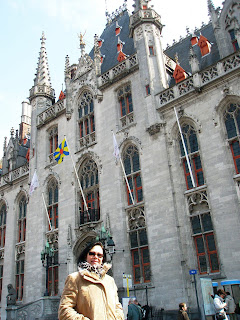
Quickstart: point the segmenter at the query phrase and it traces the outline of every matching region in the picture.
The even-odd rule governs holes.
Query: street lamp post
[[[52,258],[54,255],[54,250],[51,248],[50,247],[49,243],[47,240],[44,250],[42,250],[41,255],[41,259],[43,267],[47,268],[46,269],[46,289],[44,295],[45,296],[49,296],[48,287],[48,273],[49,267],[51,264]]]
[[[104,247],[105,247],[108,254],[110,255],[112,261],[112,257],[115,252],[115,244],[109,231],[107,232],[104,226],[103,225],[100,231],[100,235],[96,237],[96,240],[98,240],[103,243]],[[107,245],[107,249],[105,245],[105,243]]]

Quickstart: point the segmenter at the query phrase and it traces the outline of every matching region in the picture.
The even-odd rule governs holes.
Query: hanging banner
[[[214,294],[213,290],[212,281],[210,278],[200,278],[200,282],[201,286],[203,301],[204,305],[204,309],[205,315],[214,315],[215,313],[213,302],[213,298],[212,299],[211,295],[213,296]]]

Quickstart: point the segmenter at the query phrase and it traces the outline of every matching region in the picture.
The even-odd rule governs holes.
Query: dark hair
[[[91,249],[95,246],[100,246],[103,250],[103,263],[106,262],[106,253],[105,249],[103,245],[100,241],[94,241],[89,243],[88,243],[86,247],[84,249],[80,255],[78,260],[78,264],[82,262],[86,261],[87,257],[87,255]]]
[[[186,304],[187,303],[180,303],[179,306],[179,310],[182,310],[183,308]]]
[[[219,296],[222,295],[226,296],[226,292],[222,289],[218,289],[217,292],[218,297]]]

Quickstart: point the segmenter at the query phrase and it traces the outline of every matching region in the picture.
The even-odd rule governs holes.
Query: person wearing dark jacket
[[[189,320],[189,318],[187,312],[187,308],[186,303],[180,303],[179,306],[179,308],[177,320]]]
[[[141,307],[140,307],[136,298],[130,298],[129,301],[128,308],[128,312],[127,319],[130,320],[142,320],[142,312]]]

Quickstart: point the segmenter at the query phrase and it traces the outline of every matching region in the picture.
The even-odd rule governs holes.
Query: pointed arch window
[[[53,154],[57,148],[58,146],[58,127],[53,127],[49,132],[49,154]]]
[[[80,168],[79,173],[79,178],[83,191],[86,203],[88,208],[88,213],[85,207],[84,200],[81,194],[79,194],[80,198],[80,203],[79,207],[80,215],[80,225],[90,222],[94,221],[98,221],[100,218],[99,190],[98,169],[96,163],[91,159],[87,159]]]
[[[50,296],[54,296],[58,295],[58,285],[59,281],[58,272],[58,268],[59,264],[58,259],[58,243],[55,243],[54,246],[52,244],[53,252],[53,256],[49,262],[48,277],[48,292]]]
[[[58,228],[58,200],[59,202],[58,195],[58,184],[56,180],[57,179],[51,179],[48,184],[48,204],[47,208],[50,222],[53,230]],[[50,227],[49,225],[49,229],[50,231]]]
[[[84,141],[88,144],[95,141],[95,129],[94,108],[93,94],[89,91],[84,91],[81,95],[79,100],[78,107],[78,114],[79,116],[78,120],[79,130],[80,146],[84,146]],[[85,136],[85,140],[83,139]]]
[[[130,84],[127,84],[118,89],[117,94],[119,103],[120,111],[120,118],[122,126],[123,127],[128,125],[134,121],[133,116],[133,105],[131,88]]]
[[[232,30],[229,30],[229,33],[231,40],[234,51],[235,52],[239,50],[239,46],[236,36],[235,32],[236,33],[234,29],[230,29]]]
[[[123,160],[125,171],[131,191],[133,198],[136,203],[142,202],[143,200],[143,195],[142,184],[141,173],[139,157],[139,153],[137,147],[133,145],[129,145],[125,150],[123,154]],[[130,193],[126,183],[126,188],[128,205],[132,205],[132,202]]]
[[[26,223],[27,205],[27,201],[25,196],[22,196],[19,202],[18,222],[18,242],[20,242],[25,241],[26,233]]]
[[[16,290],[17,298],[16,296],[17,301],[21,301],[23,299],[24,283],[24,264],[25,262],[24,257],[18,260],[17,259],[15,266],[16,266],[15,275],[15,280],[16,286],[15,284]]]
[[[145,283],[151,281],[151,276],[150,257],[148,245],[148,239],[145,221],[144,206],[140,206],[127,210],[129,228],[130,248],[132,260],[133,274],[133,279],[135,284]]]
[[[0,207],[0,248],[4,248],[5,244],[6,228],[7,211],[6,204],[2,204]]]
[[[189,124],[183,124],[182,127],[182,132],[184,140],[185,145],[189,159],[190,164],[193,176],[193,178],[197,187],[203,185],[204,185],[204,176],[202,166],[197,134],[194,128]],[[190,174],[190,170],[187,161],[181,137],[179,136],[179,142],[180,148],[181,158],[183,165],[184,172],[187,189],[191,189],[194,187],[193,186]]]
[[[231,151],[235,168],[237,174],[239,174],[240,172],[240,105],[238,104],[233,104],[233,103],[229,105],[224,114],[224,120],[227,133],[227,137],[228,141]]]
[[[209,208],[207,192],[203,191],[191,195],[187,198],[189,209],[190,215],[190,219],[192,230],[192,236],[195,244],[198,266],[200,274],[215,273],[220,271],[220,267],[217,249],[214,232],[213,224],[212,222],[210,208]]]

